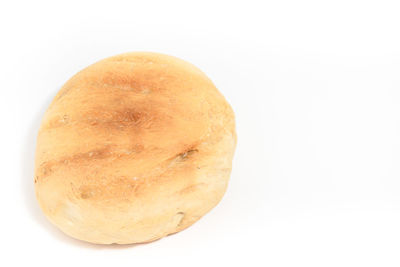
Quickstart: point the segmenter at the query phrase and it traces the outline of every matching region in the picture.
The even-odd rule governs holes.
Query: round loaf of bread
[[[47,218],[65,233],[75,238],[98,244],[123,244],[149,242],[182,230],[193,224],[219,202],[227,188],[236,141],[234,115],[231,107],[206,75],[191,64],[174,57],[153,53],[127,53],[102,60],[84,69],[71,78],[57,94],[45,114],[38,134],[35,165],[35,188],[38,201]]]

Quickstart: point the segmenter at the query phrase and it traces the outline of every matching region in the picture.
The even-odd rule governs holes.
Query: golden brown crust
[[[181,230],[191,225],[218,203],[225,191],[229,177],[236,138],[233,112],[229,105],[212,83],[201,71],[188,63],[173,57],[152,53],[127,53],[102,60],[79,72],[66,83],[54,99],[43,119],[37,141],[35,169],[35,181],[37,198],[47,217],[62,230],[73,237],[95,243],[136,243],[150,241]]]

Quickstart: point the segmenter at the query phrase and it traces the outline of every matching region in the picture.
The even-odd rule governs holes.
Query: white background
[[[2,1],[0,5],[0,55],[1,173],[0,266],[6,266],[143,266],[400,266],[400,6],[394,1],[203,1],[36,1]],[[174,55],[195,64],[210,77],[232,105],[237,117],[238,143],[230,185],[225,197],[218,206],[192,227],[180,233],[146,245],[122,246],[99,246],[73,240],[48,223],[36,203],[33,190],[33,167],[35,140],[41,117],[57,90],[77,71],[102,58],[129,51],[152,51]]]

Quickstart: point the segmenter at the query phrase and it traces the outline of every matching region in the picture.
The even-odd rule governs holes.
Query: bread
[[[37,139],[34,180],[37,199],[43,211],[50,221],[67,234],[78,239],[100,244],[123,244],[149,242],[187,228],[209,211],[220,201],[227,188],[236,141],[234,115],[230,106],[206,75],[191,64],[170,56],[153,53],[127,53],[102,60],[77,73],[60,90],[44,115]]]

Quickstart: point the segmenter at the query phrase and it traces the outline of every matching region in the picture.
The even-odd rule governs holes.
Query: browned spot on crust
[[[91,197],[92,197],[92,192],[88,191],[90,192],[81,192],[80,197],[83,199],[87,199]]]
[[[144,149],[144,145],[139,143],[138,143],[134,145],[132,151],[132,152],[139,153],[143,151]]]
[[[141,185],[141,184],[137,182],[135,183],[130,183],[129,186],[131,190],[131,192],[136,193],[139,189]]]
[[[89,113],[85,117],[88,124],[92,126],[99,126],[107,128],[122,129],[126,127],[147,128],[151,127],[154,122],[155,122],[156,118],[153,114],[147,111],[143,110],[139,110],[132,108],[127,108],[119,110],[105,111],[98,107],[97,111]]]
[[[116,56],[109,60],[109,62],[127,62],[141,64],[145,63],[149,64],[153,64],[157,62],[156,61],[143,56],[135,56],[130,58],[124,57]]]
[[[39,175],[44,177],[49,175],[53,172],[55,168],[60,166],[63,165],[85,161],[104,159],[110,157],[112,154],[109,147],[105,147],[107,148],[101,148],[87,152],[82,153],[78,153],[68,157],[64,157],[57,160],[51,161],[47,161],[42,163],[38,171]]]
[[[58,101],[59,100],[71,91],[72,87],[69,87],[62,89],[55,100],[56,101]]]
[[[84,200],[93,200],[100,199],[104,200],[119,199],[123,199],[128,200],[139,192],[143,185],[143,183],[134,180],[130,177],[122,176],[111,176],[106,177],[96,177],[89,178],[85,180],[84,185],[80,186],[79,190],[76,192],[78,197]]]
[[[111,155],[110,150],[110,148],[106,147],[108,148],[102,148],[83,153],[79,153],[72,156],[72,161],[86,160],[89,159],[103,159],[108,157]]]
[[[185,215],[185,213],[183,212],[179,212],[174,216],[178,216],[181,217],[176,226],[177,228],[181,226],[183,221],[184,221]]]
[[[179,190],[179,194],[183,194],[190,193],[194,191],[200,187],[207,185],[204,183],[199,183],[197,184],[191,185],[185,188],[180,191]]]
[[[184,161],[186,160],[194,154],[198,152],[198,150],[196,149],[191,149],[193,148],[189,149],[177,155],[176,158],[177,159],[180,161]]]
[[[45,128],[48,129],[60,127],[66,125],[70,120],[69,116],[66,113],[65,115],[57,117],[49,121]]]
[[[51,162],[45,162],[43,163],[42,163],[40,167],[38,173],[39,171],[40,176],[45,177],[53,172],[52,166],[54,165],[49,163]]]
[[[93,198],[98,194],[97,190],[98,191],[96,187],[91,185],[82,185],[84,186],[80,186],[79,191],[79,197],[84,200],[91,199],[89,198]]]
[[[162,90],[162,85],[155,82],[150,80],[150,79],[145,83],[132,79],[128,79],[130,80],[124,80],[114,81],[116,80],[111,81],[107,80],[104,82],[98,82],[92,83],[92,86],[109,89],[113,89],[132,92],[132,93],[136,93],[147,94],[153,91],[158,91]]]

